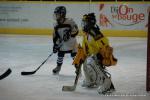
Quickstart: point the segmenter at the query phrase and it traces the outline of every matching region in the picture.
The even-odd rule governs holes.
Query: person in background
[[[52,70],[53,74],[58,74],[60,72],[63,62],[64,57],[66,53],[70,53],[72,58],[74,58],[76,56],[77,48],[77,43],[76,36],[77,36],[79,31],[78,28],[77,24],[76,24],[72,18],[66,18],[66,7],[64,6],[57,6],[54,11],[54,15],[53,16],[56,21],[55,26],[54,24],[53,40],[53,53],[57,53],[58,55],[57,62],[57,66]]]

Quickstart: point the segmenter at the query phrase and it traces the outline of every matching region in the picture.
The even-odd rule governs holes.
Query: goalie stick
[[[43,61],[41,65],[34,71],[28,72],[21,72],[21,75],[30,75],[35,73],[39,70],[42,65],[44,65],[44,64],[49,58],[50,57],[52,56],[53,52],[47,57],[47,59]]]
[[[63,86],[62,91],[75,91],[78,81],[80,74],[81,70],[81,67],[82,63],[81,65],[80,63],[79,68],[77,71],[76,76],[74,83],[74,85],[72,86]]]
[[[12,72],[10,68],[8,70],[7,68],[7,72],[6,70],[1,76],[0,74],[0,80],[4,79],[5,78]]]

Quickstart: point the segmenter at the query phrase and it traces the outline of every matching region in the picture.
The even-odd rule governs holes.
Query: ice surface
[[[125,37],[109,37],[110,42],[114,49],[114,54],[118,61],[117,66],[113,66],[106,69],[110,72],[112,76],[112,80],[116,89],[116,91],[109,95],[99,95],[96,88],[89,89],[81,87],[84,76],[83,72],[81,77],[77,86],[76,91],[72,92],[62,92],[62,85],[73,85],[75,77],[75,69],[72,64],[72,60],[70,55],[66,55],[64,59],[64,63],[63,64],[62,69],[59,75],[53,75],[52,70],[56,65],[57,54],[53,54],[45,64],[35,74],[27,76],[21,76],[21,71],[32,71],[36,69],[48,56],[52,51],[52,38],[49,36],[42,36],[12,35],[0,35],[0,76],[6,69],[11,68],[13,73],[6,78],[0,81],[0,100],[101,100],[99,99],[107,100],[112,99],[110,100],[123,99],[128,100],[130,99],[143,100],[148,99],[149,93],[146,92],[146,71],[147,49],[147,38]],[[82,38],[78,36],[78,42],[81,42]]]

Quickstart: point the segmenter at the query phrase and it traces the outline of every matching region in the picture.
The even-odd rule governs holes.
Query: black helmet
[[[82,27],[84,31],[86,31],[95,26],[96,22],[96,18],[94,13],[91,13],[83,15],[82,22]]]
[[[91,13],[83,15],[83,19],[82,20],[86,22],[90,25],[95,25],[96,23],[96,18],[94,13]]]
[[[60,16],[61,17],[65,18],[66,16],[66,7],[62,6],[59,6],[55,8],[54,12],[55,16],[56,14]]]

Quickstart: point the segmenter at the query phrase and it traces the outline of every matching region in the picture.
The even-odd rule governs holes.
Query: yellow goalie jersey
[[[117,61],[117,60],[118,59],[114,58],[113,53],[113,48],[109,46],[109,40],[105,37],[101,37],[97,39],[94,38],[90,35],[86,35],[86,34],[83,36],[82,47],[80,46],[78,47],[78,51],[73,63],[74,64],[79,64],[81,59],[82,60],[84,61],[88,56],[100,54],[102,57],[102,59],[100,59],[103,65],[107,66],[116,65]]]
[[[96,40],[90,35],[86,36],[88,35],[83,35],[83,40],[82,45],[85,55],[89,56],[93,54],[98,54],[99,53],[101,48],[105,46],[108,46],[109,44],[109,42],[107,38],[105,37],[99,38],[101,39]]]
[[[86,37],[88,36],[84,34],[83,37],[82,46],[80,45],[79,44],[77,54],[74,60],[73,64],[79,64],[80,60],[82,60],[86,59],[86,57],[91,55],[94,54],[98,54],[100,50],[100,48],[104,45],[108,45],[108,39],[104,37],[96,41],[93,37],[89,35],[89,37]],[[88,40],[89,38],[90,36],[90,40]]]

